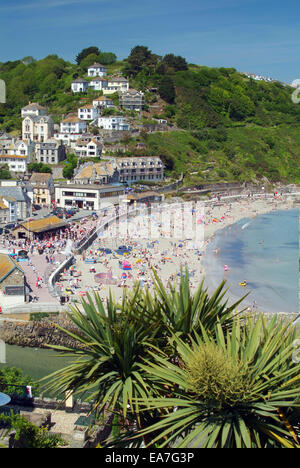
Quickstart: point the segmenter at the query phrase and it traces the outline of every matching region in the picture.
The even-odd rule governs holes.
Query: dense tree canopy
[[[101,64],[106,65],[110,65],[116,62],[117,60],[117,56],[112,52],[100,52],[100,54],[98,56],[98,60]]]
[[[8,180],[12,178],[11,174],[10,174],[8,165],[6,164],[0,166],[0,180]]]
[[[165,55],[162,61],[162,65],[171,68],[175,71],[181,71],[188,70],[188,65],[184,57],[178,56],[173,55],[175,54],[168,54],[166,55]]]
[[[98,47],[94,46],[92,46],[82,50],[76,57],[76,63],[79,65],[83,59],[90,55],[91,54],[99,55],[100,51]]]
[[[125,72],[130,76],[135,76],[145,67],[157,65],[156,64],[158,60],[158,56],[154,54],[145,46],[140,46],[138,45],[133,48],[127,60],[128,64],[126,68],[125,67]]]
[[[45,164],[41,163],[29,163],[27,167],[29,172],[44,173],[52,173],[52,171],[51,167]]]

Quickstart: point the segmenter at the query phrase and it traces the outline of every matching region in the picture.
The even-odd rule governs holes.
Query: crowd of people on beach
[[[63,272],[57,286],[61,296],[69,296],[75,299],[81,296],[85,296],[87,291],[99,291],[104,300],[111,288],[120,299],[125,288],[132,288],[134,283],[139,282],[141,287],[151,289],[153,285],[153,269],[157,272],[166,287],[180,278],[180,271],[188,267],[191,289],[195,289],[205,275],[202,259],[205,254],[206,246],[219,228],[232,224],[243,217],[252,217],[282,206],[284,199],[279,193],[274,193],[274,197],[266,201],[262,195],[254,200],[252,196],[247,196],[242,199],[233,201],[224,199],[220,196],[206,205],[202,215],[191,208],[189,216],[194,219],[194,225],[202,228],[203,238],[199,245],[188,237],[185,231],[185,221],[172,203],[163,214],[157,212],[134,214],[128,219],[118,221],[119,227],[128,222],[127,236],[119,237],[114,223],[105,230],[98,233],[96,241],[79,255],[75,255],[75,265]],[[53,234],[48,232],[33,239],[16,239],[11,235],[2,235],[1,241],[2,247],[14,255],[23,250],[27,252],[27,262],[23,262],[27,280],[32,292],[31,297],[32,301],[58,301],[48,291],[48,276],[66,257],[66,246],[71,243],[73,249],[84,242],[107,220],[118,214],[117,210],[113,207],[95,215],[80,220],[69,222],[66,227],[58,230]],[[150,221],[159,233],[157,239],[148,234],[141,236],[141,225]],[[98,274],[107,273],[104,283],[94,276]],[[180,238],[172,236],[176,230],[185,234]],[[122,253],[118,250],[122,242],[128,251]],[[131,267],[123,269],[122,263],[125,259]],[[165,224],[162,218],[170,216],[170,223]]]

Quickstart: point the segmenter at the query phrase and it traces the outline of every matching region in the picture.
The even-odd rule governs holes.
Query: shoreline
[[[210,229],[206,229],[205,238],[205,245],[203,254],[201,258],[201,267],[204,272],[205,284],[209,292],[214,291],[219,284],[213,281],[213,273],[209,271],[209,259],[213,254],[208,252],[208,246],[215,240],[216,236],[219,232],[235,225],[244,219],[253,219],[260,215],[267,214],[277,211],[284,211],[296,209],[292,200],[285,200],[273,198],[274,199],[267,199],[251,200],[229,203],[217,207],[213,207],[210,213],[210,218],[217,217],[218,211],[228,209],[228,205],[231,205],[230,210],[230,216],[228,216],[227,222],[223,222],[217,223],[214,228],[211,224]],[[269,316],[274,315],[279,315],[290,318],[292,320],[297,317],[298,312],[274,312],[262,307],[258,307],[253,309],[251,301],[247,298],[238,306],[254,313],[262,313]],[[231,292],[230,287],[226,283],[225,287],[229,288],[224,299],[227,300],[229,305],[235,303],[244,295],[243,293],[239,296]]]

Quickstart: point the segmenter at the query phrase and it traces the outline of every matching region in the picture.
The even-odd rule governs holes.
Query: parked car
[[[64,212],[65,211],[61,208],[57,208],[55,209],[50,213],[53,215],[58,216],[58,214],[63,214]]]
[[[70,209],[66,211],[67,214],[71,216],[74,216],[76,214],[76,210],[74,209]]]
[[[7,230],[10,230],[14,228],[15,226],[15,224],[13,223],[9,224],[8,224],[3,227]]]

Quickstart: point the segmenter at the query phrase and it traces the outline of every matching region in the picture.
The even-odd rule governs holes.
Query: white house
[[[71,86],[71,88],[74,93],[85,92],[87,91],[90,83],[82,78],[77,78],[76,80],[72,81]]]
[[[97,108],[113,108],[115,107],[112,100],[111,99],[104,96],[100,96],[99,98],[93,100],[93,106]]]
[[[106,76],[107,72],[107,68],[103,65],[95,62],[94,64],[88,67],[88,76],[91,77],[99,76],[100,77]]]
[[[86,121],[84,121],[76,117],[68,117],[61,122],[60,127],[60,133],[63,134],[80,134],[85,132],[87,127]]]
[[[89,83],[89,87],[90,87],[95,91],[100,91],[102,90],[108,86],[108,82],[107,80],[102,78],[103,77],[94,77]]]
[[[47,115],[39,116],[29,115],[25,117],[22,123],[22,139],[28,141],[39,141],[41,142],[47,140],[53,136],[54,130],[54,123],[52,117]]]
[[[25,141],[14,138],[11,138],[11,140],[0,140],[0,155],[9,155],[26,156],[28,162],[34,159],[35,143],[31,141]]]
[[[118,92],[127,92],[129,89],[129,81],[125,77],[119,76],[121,77],[117,77],[111,78],[108,82],[107,87],[103,88],[103,93],[104,95],[111,94]]]
[[[99,108],[92,105],[87,105],[78,109],[78,118],[82,120],[93,120],[97,118],[99,114]]]
[[[39,104],[37,103],[31,103],[31,101],[28,105],[23,108],[22,107],[21,114],[23,118],[24,118],[28,116],[39,116],[46,115],[47,113],[47,109]]]
[[[10,172],[25,173],[27,169],[27,158],[26,156],[14,155],[4,155],[0,154],[0,165],[5,164],[7,164]]]
[[[25,173],[27,169],[27,164],[33,159],[34,153],[35,145],[32,141],[27,142],[19,140],[13,138],[9,143],[9,141],[0,143],[0,164],[7,164],[11,172]]]
[[[108,116],[106,117],[99,117],[98,120],[98,127],[101,129],[107,130],[126,131],[130,130],[130,125],[128,124],[123,116]]]
[[[102,144],[94,139],[88,142],[87,141],[83,141],[80,139],[78,139],[74,148],[74,152],[76,156],[80,157],[87,158],[91,157],[100,158],[102,153]]]

